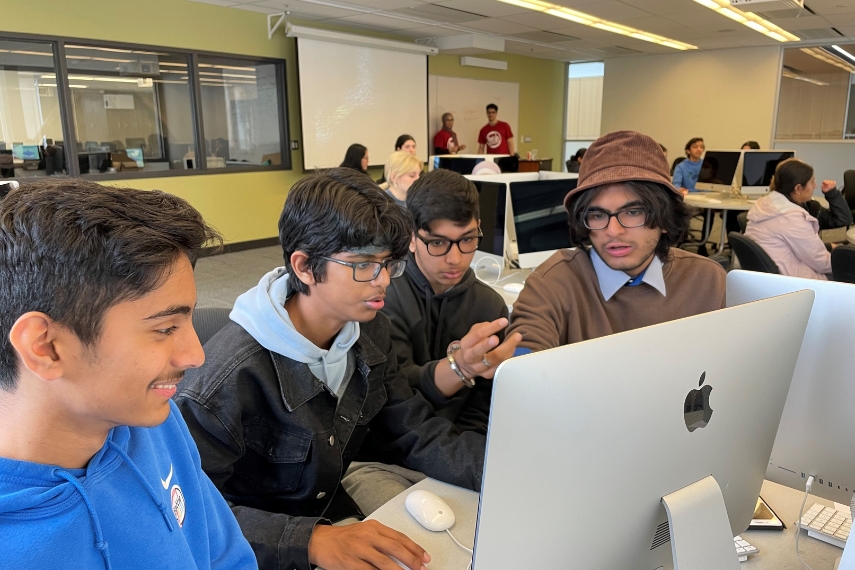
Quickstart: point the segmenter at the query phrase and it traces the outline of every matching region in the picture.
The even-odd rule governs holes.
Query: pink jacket
[[[757,200],[748,213],[748,224],[744,234],[761,246],[777,265],[782,274],[790,276],[827,280],[826,274],[831,274],[831,255],[818,235],[819,227],[818,220],[812,216],[803,208],[792,202],[784,195],[775,191],[771,192]]]

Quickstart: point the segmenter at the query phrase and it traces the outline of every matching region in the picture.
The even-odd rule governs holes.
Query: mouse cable
[[[799,512],[799,518],[796,522],[796,537],[795,544],[797,559],[809,570],[813,570],[802,558],[799,549],[799,540],[801,533],[801,518],[804,513],[804,509],[809,491],[810,491],[814,480],[814,476],[809,476],[806,483],[804,496]]]
[[[447,529],[445,531],[459,547],[471,554],[474,554],[473,550],[468,548],[459,542],[450,531],[451,530]],[[471,558],[468,567],[467,565],[467,570],[471,570],[472,562]]]

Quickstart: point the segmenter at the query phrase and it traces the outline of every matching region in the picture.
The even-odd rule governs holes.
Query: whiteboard
[[[371,165],[384,165],[399,135],[408,134],[416,138],[418,159],[426,162],[431,146],[427,138],[427,56],[302,38],[297,39],[304,170],[340,165],[350,144],[358,143],[367,147]]]
[[[430,153],[433,154],[433,137],[442,127],[441,116],[447,112],[451,112],[455,119],[454,129],[460,143],[467,146],[465,154],[477,153],[477,140],[480,129],[487,124],[486,106],[491,103],[498,105],[498,119],[509,124],[514,135],[514,148],[517,152],[519,148],[518,118],[519,112],[519,84],[514,82],[502,82],[431,75],[429,79],[429,99]]]

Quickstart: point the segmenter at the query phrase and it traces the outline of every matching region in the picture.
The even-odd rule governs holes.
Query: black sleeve
[[[316,524],[330,522],[317,517],[296,517],[280,513],[273,513],[249,507],[230,505],[245,537],[253,548],[260,568],[282,570],[311,570],[308,558],[308,544]],[[200,452],[203,469],[220,492],[234,471],[234,465],[243,454],[245,449],[239,427],[239,423],[220,418],[188,394],[179,394],[176,403]]]
[[[829,209],[822,208],[820,214],[823,218],[817,217],[821,229],[830,229],[834,228],[847,227],[853,225],[853,217],[846,200],[839,189],[835,188],[825,193],[825,197],[829,204]]]

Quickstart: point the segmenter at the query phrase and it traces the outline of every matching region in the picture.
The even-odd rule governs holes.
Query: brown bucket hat
[[[568,193],[564,200],[564,206],[569,211],[573,196],[590,188],[630,181],[647,181],[659,184],[672,191],[682,200],[683,196],[671,183],[670,169],[665,156],[658,143],[648,136],[634,131],[617,131],[604,135],[593,142],[586,152],[580,168],[577,187]]]

